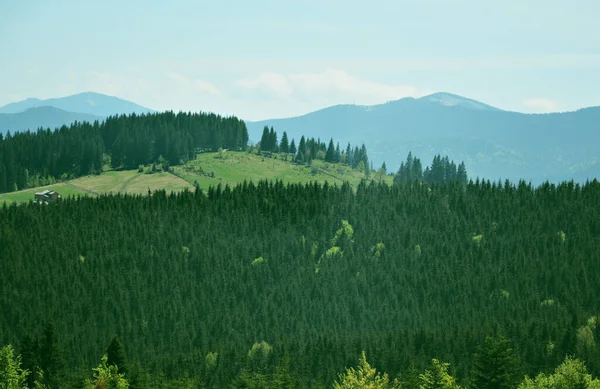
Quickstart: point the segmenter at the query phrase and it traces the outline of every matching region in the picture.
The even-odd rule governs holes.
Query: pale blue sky
[[[457,93],[501,108],[525,112],[565,111],[600,104],[600,0],[502,0],[437,0],[392,1],[316,0],[162,1],[9,0],[0,2],[0,105],[30,97],[47,98],[92,91],[115,95],[155,109],[200,110],[236,115],[248,120],[297,115],[338,103],[375,104],[407,96],[419,96],[438,91]]]

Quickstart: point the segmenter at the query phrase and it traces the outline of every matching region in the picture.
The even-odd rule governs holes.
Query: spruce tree
[[[477,351],[474,357],[474,361],[471,380],[472,384],[471,387],[475,389],[509,389],[516,388],[519,379],[515,354],[511,342],[503,337],[494,338],[492,337],[487,337],[483,345],[479,346]]]
[[[287,134],[284,130],[279,148],[279,151],[282,153],[286,153],[286,155],[289,151],[289,143]]]
[[[335,156],[335,149],[333,141],[331,138],[325,155],[325,161],[328,162],[334,162]]]
[[[121,343],[115,334],[107,350],[107,365],[110,366],[112,365],[117,366],[119,373],[127,374],[128,370],[127,365],[127,361],[124,349]]]

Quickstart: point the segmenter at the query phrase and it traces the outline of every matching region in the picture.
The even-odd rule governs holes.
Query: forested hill
[[[376,368],[408,382],[434,358],[451,363],[451,371],[462,385],[473,381],[474,353],[488,336],[504,336],[512,341],[520,374],[554,370],[568,353],[583,359],[594,376],[600,372],[598,329],[600,269],[597,265],[600,240],[600,184],[596,181],[581,185],[570,183],[532,187],[524,183],[499,185],[479,180],[466,184],[401,183],[393,186],[362,183],[355,192],[347,185],[288,185],[264,182],[209,190],[206,196],[199,191],[167,195],[162,191],[149,196],[120,195],[66,200],[51,206],[28,205],[0,207],[0,344],[13,344],[30,365],[53,356],[55,362],[46,372],[48,381],[60,376],[66,382],[81,382],[98,362],[114,335],[118,334],[132,366],[141,366],[148,381],[135,387],[176,387],[183,377],[197,378],[204,387],[260,387],[261,377],[277,372],[277,366],[287,366],[300,387],[329,387],[345,367],[354,366],[363,349]],[[48,340],[42,329],[51,321],[55,332],[40,350],[22,335]]]
[[[194,158],[198,150],[216,150],[221,147],[232,149],[244,149],[248,142],[248,133],[244,122],[234,117],[222,117],[214,114],[202,113],[181,113],[165,112],[156,114],[138,115],[134,114],[108,117],[104,122],[77,122],[68,127],[64,126],[53,131],[49,129],[13,134],[8,133],[4,138],[0,133],[0,193],[26,188],[30,177],[37,176],[43,178],[77,177],[100,172],[107,163],[114,168],[133,168],[158,161],[160,157],[170,164],[179,164]]]

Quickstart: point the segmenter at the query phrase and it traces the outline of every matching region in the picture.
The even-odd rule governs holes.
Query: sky
[[[336,104],[374,105],[405,97],[418,97],[437,92],[455,93],[503,109],[524,112],[556,112],[600,105],[600,1],[594,0],[484,0],[238,0],[169,0],[118,0],[32,0],[0,2],[0,105],[32,97],[49,98],[90,91],[121,97],[152,109],[214,112],[250,120],[295,116]]]

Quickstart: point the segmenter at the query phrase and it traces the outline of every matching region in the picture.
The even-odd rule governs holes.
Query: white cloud
[[[384,84],[352,76],[344,71],[335,69],[328,69],[322,72],[312,73],[299,73],[286,75],[278,73],[266,72],[253,79],[245,79],[239,80],[234,84],[245,92],[256,93],[267,99],[288,99],[313,102],[319,104],[351,103],[369,105],[410,96],[417,97],[424,95],[422,91],[413,86]]]
[[[198,79],[193,80],[181,74],[175,72],[171,72],[166,76],[170,79],[181,86],[188,88],[192,88],[195,92],[196,91],[212,96],[220,96],[222,93],[217,87],[210,82]]]
[[[552,100],[545,98],[530,98],[525,100],[521,103],[531,111],[537,113],[543,113],[556,112],[558,109],[558,103]]]
[[[212,96],[219,96],[222,94],[220,90],[215,86],[211,83],[206,81],[200,80],[195,80],[193,83],[194,87],[199,91]]]

